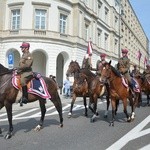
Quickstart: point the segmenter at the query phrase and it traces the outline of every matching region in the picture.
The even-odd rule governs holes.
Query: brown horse
[[[82,73],[83,74],[86,76],[86,80],[87,82],[86,89],[87,87],[88,84],[88,93],[86,94],[84,94],[84,91],[86,90],[80,91],[80,96],[82,91],[83,94],[82,94],[84,101],[85,111],[85,115],[87,115],[86,101],[86,97],[90,97],[89,108],[94,114],[91,119],[91,121],[92,123],[98,114],[97,111],[97,99],[100,95],[104,95],[101,93],[104,93],[104,90],[102,90],[104,86],[105,85],[102,85],[96,75],[89,70],[87,69],[81,69],[77,61],[71,61],[70,63],[66,74],[69,75]],[[75,99],[73,99],[71,103],[71,109],[68,115],[69,115],[69,117],[71,116],[73,105],[75,101]],[[85,88],[85,85],[81,84],[83,85],[80,85],[81,86],[84,86],[84,90]],[[78,95],[77,92],[76,95]],[[79,78],[78,80],[80,80]],[[78,83],[78,87],[79,85]]]
[[[4,107],[5,106],[7,113],[8,120],[9,124],[9,128],[7,133],[5,136],[6,139],[8,139],[12,137],[13,128],[12,119],[12,107],[13,103],[18,102],[21,97],[20,91],[15,88],[12,84],[12,79],[14,75],[14,71],[6,68],[2,65],[0,63],[0,109]],[[53,79],[45,77],[41,77],[44,79],[48,91],[51,96],[51,100],[55,106],[58,112],[60,120],[60,127],[63,127],[63,122],[62,109],[62,105],[57,89],[57,85],[55,81]],[[35,130],[39,131],[42,128],[45,116],[46,110],[46,105],[45,107],[46,100],[36,95],[28,93],[28,98],[29,102],[33,102],[34,101],[39,100],[39,103],[41,111],[41,116],[39,124],[36,126]],[[2,132],[0,128],[0,133],[2,133]]]
[[[135,115],[135,107],[137,106],[140,95],[140,93],[135,93],[135,98],[133,98],[133,95],[131,89],[122,84],[122,77],[118,71],[112,66],[111,65],[111,60],[110,62],[105,64],[105,67],[102,68],[101,77],[101,81],[106,82],[108,80],[110,84],[110,95],[112,107],[112,121],[110,123],[111,126],[114,126],[115,115],[116,111],[116,104],[118,100],[122,100],[123,104],[124,112],[127,118],[128,123],[129,122],[134,119]],[[130,117],[127,111],[127,99],[129,99],[131,107],[131,115]]]
[[[149,78],[142,75],[134,77],[136,78],[141,87],[141,91],[147,96],[147,106],[150,106],[150,100],[149,96],[150,92],[150,79],[147,79]],[[140,103],[142,103],[142,96],[141,94],[141,99]]]
[[[87,77],[82,73],[77,73],[79,72],[75,73],[74,78],[73,88],[72,95],[72,100],[70,110],[69,114],[68,112],[68,117],[71,117],[72,116],[72,112],[73,106],[77,97],[83,97],[84,107],[85,105],[85,116],[87,116],[87,108],[86,97],[88,93],[88,88]]]

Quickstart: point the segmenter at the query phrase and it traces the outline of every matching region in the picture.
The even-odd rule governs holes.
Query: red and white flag
[[[142,54],[139,49],[137,56],[138,60],[140,61]]]
[[[92,42],[90,41],[89,40],[87,50],[87,54],[92,55]]]

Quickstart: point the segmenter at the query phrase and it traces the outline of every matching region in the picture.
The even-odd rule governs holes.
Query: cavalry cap
[[[106,57],[106,54],[105,53],[101,53],[100,56],[101,57]]]
[[[29,48],[30,46],[30,44],[25,42],[24,41],[20,47],[21,48]]]
[[[128,51],[127,49],[126,49],[122,49],[122,53],[126,53],[127,55]]]

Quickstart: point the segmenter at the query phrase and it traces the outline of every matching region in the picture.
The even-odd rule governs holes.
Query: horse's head
[[[106,83],[107,82],[107,78],[108,80],[111,76],[111,60],[108,64],[107,61],[103,66],[101,70],[101,73],[100,80],[102,83]]]
[[[80,71],[80,67],[77,61],[71,61],[68,67],[68,69],[66,75],[69,76],[75,73]]]

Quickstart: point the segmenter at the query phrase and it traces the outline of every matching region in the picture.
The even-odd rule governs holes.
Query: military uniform
[[[120,73],[126,77],[124,78],[127,78],[130,84],[131,82],[131,78],[129,73],[130,65],[130,60],[126,55],[122,57],[118,60],[118,62],[117,67]],[[123,49],[122,52],[123,54],[127,54],[129,52],[125,49]]]
[[[22,45],[20,47],[23,53],[21,60],[20,58],[19,66],[17,70],[20,75],[21,75],[21,79],[22,93],[22,97],[20,101],[20,105],[21,107],[23,102],[24,103],[26,104],[28,101],[27,83],[30,81],[33,76],[32,73],[32,69],[31,67],[33,63],[33,58],[30,52],[29,51],[30,44],[28,43],[22,43]]]
[[[100,55],[101,59],[102,60],[98,60],[96,64],[96,71],[97,69],[96,74],[100,76],[101,75],[101,71],[103,67],[106,62],[105,58],[106,56],[107,55],[103,53]]]
[[[27,85],[27,82],[30,81],[33,75],[32,74],[32,68],[31,67],[33,63],[33,58],[31,53],[29,52],[23,54],[21,59],[20,59],[18,71],[20,75],[21,73],[21,86],[23,86]]]
[[[134,68],[131,73],[131,76],[134,77],[140,77],[141,75],[140,71],[138,70],[136,66],[134,66]]]
[[[146,78],[150,77],[150,66],[148,65],[147,64],[147,68],[143,73],[143,77]]]
[[[88,54],[86,54],[83,60],[82,64],[82,68],[90,69],[91,68],[91,64],[90,59]]]

